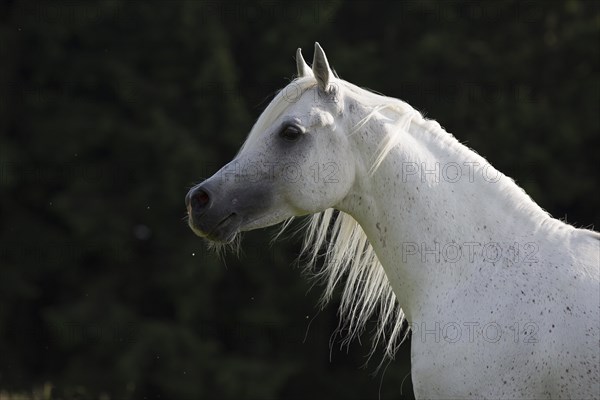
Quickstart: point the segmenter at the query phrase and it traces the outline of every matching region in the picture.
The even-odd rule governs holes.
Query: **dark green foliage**
[[[186,227],[183,199],[188,188],[231,159],[272,94],[295,74],[294,52],[300,45],[310,63],[314,40],[322,43],[334,68],[346,80],[410,102],[514,179],[546,210],[579,226],[599,225],[596,163],[600,126],[599,3],[594,1],[414,2],[272,2],[162,1],[148,2],[86,1],[41,2],[14,0],[0,4],[0,385],[0,390],[25,391],[51,381],[55,398],[96,398],[104,392],[112,399],[240,399],[377,398],[381,376],[371,377],[380,359],[361,369],[370,346],[368,332],[347,351],[334,342],[330,359],[329,340],[337,325],[336,304],[317,314],[318,288],[313,288],[294,265],[299,248],[297,240],[284,240],[269,247],[270,230],[246,234],[241,257],[217,258]],[[399,398],[401,384],[409,371],[409,344],[405,344],[382,378],[381,398]],[[409,377],[401,391],[411,397]]]

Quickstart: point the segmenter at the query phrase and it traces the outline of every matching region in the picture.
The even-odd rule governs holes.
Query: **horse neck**
[[[391,132],[402,136],[399,144],[393,148],[372,176],[368,170],[388,132],[385,124],[378,121],[371,122],[369,131],[354,136],[360,153],[357,177],[353,189],[339,208],[353,216],[364,230],[384,269],[396,296],[408,319],[422,317],[427,299],[434,287],[449,291],[466,283],[483,264],[496,259],[482,252],[499,249],[503,252],[511,252],[510,245],[533,242],[546,230],[552,219],[540,208],[509,178],[499,173],[482,158],[462,145],[436,123],[417,116],[406,132]],[[459,246],[462,255],[456,257]]]

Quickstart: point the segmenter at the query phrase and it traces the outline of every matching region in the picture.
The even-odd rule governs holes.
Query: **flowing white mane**
[[[356,220],[348,214],[332,209],[328,209],[310,217],[301,253],[308,255],[307,270],[315,274],[315,276],[325,282],[325,291],[322,298],[322,305],[326,304],[331,298],[337,285],[341,283],[343,277],[346,276],[339,310],[340,318],[339,330],[347,330],[348,334],[345,342],[348,342],[361,334],[370,318],[378,310],[378,321],[372,352],[380,341],[384,342],[386,355],[392,357],[406,336],[408,329],[401,336],[404,314],[398,303],[383,269],[366,235]],[[320,271],[315,268],[322,249],[325,250],[323,263]]]

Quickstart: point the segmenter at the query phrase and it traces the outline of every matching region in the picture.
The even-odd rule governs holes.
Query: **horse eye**
[[[280,131],[279,136],[285,140],[290,141],[295,141],[300,138],[301,134],[302,136],[302,131],[298,127],[291,125],[287,125],[289,126],[286,126]]]

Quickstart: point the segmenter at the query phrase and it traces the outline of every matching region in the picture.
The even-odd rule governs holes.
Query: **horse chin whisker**
[[[220,259],[225,260],[225,253],[233,253],[239,258],[241,250],[241,232],[237,232],[230,241],[226,242],[219,242],[210,240],[206,240],[208,250],[214,252]]]

